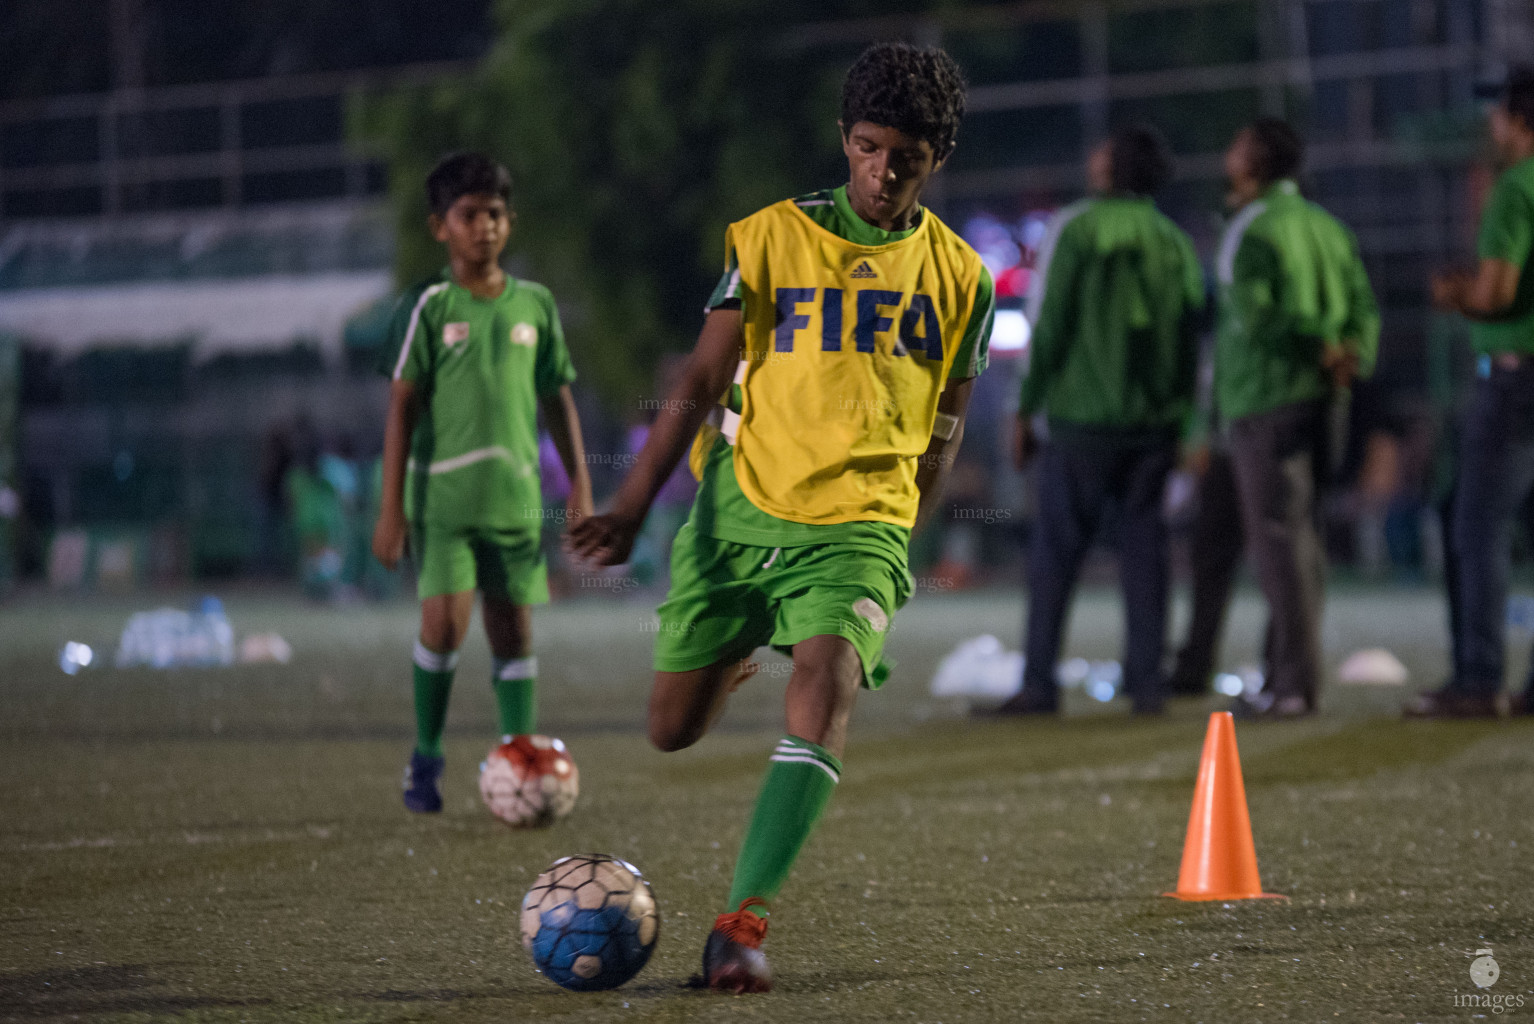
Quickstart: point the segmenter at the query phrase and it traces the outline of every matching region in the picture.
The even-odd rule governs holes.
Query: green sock
[[[442,739],[453,678],[458,658],[457,652],[440,653],[431,651],[417,640],[414,653],[414,697],[417,733],[416,748],[419,753],[433,757],[442,757]]]
[[[792,736],[785,736],[776,747],[736,864],[728,910],[734,912],[746,898],[756,897],[769,903],[777,896],[810,832],[824,810],[839,779],[841,762],[820,746]],[[764,911],[752,908],[759,916]]]
[[[496,697],[501,733],[505,735],[520,735],[532,733],[536,726],[536,684],[537,662],[535,655],[514,659],[494,659],[493,686]]]

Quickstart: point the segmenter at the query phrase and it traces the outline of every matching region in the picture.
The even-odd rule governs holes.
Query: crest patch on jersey
[[[513,343],[531,347],[536,346],[537,340],[537,329],[531,324],[523,322],[515,325],[511,328],[510,339]]]
[[[442,334],[443,344],[448,347],[452,347],[468,339],[471,325],[467,322],[444,323]]]

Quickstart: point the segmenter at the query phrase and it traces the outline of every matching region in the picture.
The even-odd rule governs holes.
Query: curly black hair
[[[941,161],[952,153],[965,108],[966,83],[957,64],[942,48],[918,48],[904,42],[880,42],[867,47],[850,69],[844,82],[841,119],[845,132],[858,122],[867,122],[895,129],[930,144]]]
[[[1111,138],[1111,177],[1114,190],[1149,197],[1160,191],[1170,179],[1173,171],[1170,149],[1161,133],[1149,125],[1137,125],[1116,131]]]
[[[1304,143],[1292,127],[1282,119],[1267,117],[1254,121],[1248,128],[1255,145],[1255,164],[1253,171],[1257,178],[1266,184],[1297,176],[1302,167],[1305,153]]]
[[[512,186],[512,176],[507,168],[487,155],[477,152],[456,152],[443,157],[429,173],[424,184],[430,212],[443,217],[456,201],[464,195],[496,195],[509,203]]]

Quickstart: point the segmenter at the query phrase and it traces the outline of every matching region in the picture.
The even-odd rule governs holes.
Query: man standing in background
[[[1214,390],[1220,418],[1227,423],[1248,555],[1270,609],[1269,687],[1242,710],[1280,719],[1314,712],[1322,678],[1321,624],[1325,565],[1317,518],[1317,493],[1331,466],[1333,399],[1356,379],[1373,373],[1381,319],[1351,231],[1324,210],[1302,198],[1295,180],[1303,161],[1303,145],[1288,123],[1265,117],[1239,133],[1224,158],[1234,216],[1220,243],[1215,271],[1220,302]]]
[[[1534,70],[1520,69],[1496,93],[1501,100],[1491,113],[1491,133],[1502,169],[1483,213],[1477,245],[1479,261],[1475,271],[1443,273],[1432,282],[1435,304],[1471,319],[1473,345],[1478,355],[1477,378],[1464,422],[1448,541],[1452,548],[1453,675],[1442,689],[1421,695],[1404,709],[1409,717],[1495,717],[1505,668],[1505,621],[1512,518],[1534,483],[1534,275],[1528,271],[1534,247]],[[1510,706],[1515,713],[1530,714],[1534,677]]]
[[[1205,301],[1202,274],[1190,238],[1154,206],[1151,198],[1171,177],[1171,158],[1159,134],[1145,127],[1120,131],[1093,151],[1086,170],[1093,195],[1058,212],[1041,248],[1028,304],[1033,330],[1029,369],[1021,390],[1014,454],[1020,470],[1037,447],[1030,418],[1043,413],[1050,430],[1038,473],[1039,509],[1029,552],[1025,671],[1022,690],[997,710],[1004,714],[1051,714],[1058,710],[1056,666],[1072,593],[1082,563],[1110,506],[1118,508],[1127,632],[1124,680],[1136,714],[1159,714],[1165,701],[1161,665],[1164,650],[1169,576],[1162,498],[1194,392],[1197,351],[1196,328]]]

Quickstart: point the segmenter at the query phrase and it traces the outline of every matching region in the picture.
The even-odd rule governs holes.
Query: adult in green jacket
[[[1303,144],[1286,122],[1262,118],[1238,134],[1224,158],[1234,214],[1219,245],[1216,261],[1219,313],[1214,386],[1219,416],[1227,423],[1248,555],[1270,608],[1268,687],[1246,709],[1279,718],[1314,712],[1322,678],[1321,624],[1325,559],[1316,519],[1317,493],[1330,464],[1332,400],[1356,378],[1372,374],[1378,345],[1380,318],[1353,234],[1341,222],[1300,195],[1295,179],[1303,163]]]
[[[1502,170],[1482,212],[1475,271],[1442,273],[1434,282],[1434,299],[1440,307],[1461,314],[1472,322],[1472,342],[1478,354],[1477,380],[1464,416],[1456,482],[1449,519],[1447,563],[1453,640],[1453,675],[1442,689],[1421,695],[1404,709],[1413,717],[1494,717],[1506,667],[1505,605],[1508,585],[1511,521],[1534,485],[1534,70],[1520,69],[1492,93],[1500,100],[1491,112],[1491,132]],[[1534,712],[1534,674],[1532,670],[1522,693],[1511,698],[1510,709],[1518,715]]]
[[[1121,575],[1126,605],[1127,636],[1124,681],[1138,714],[1162,710],[1164,683],[1161,673],[1169,578],[1162,495],[1194,393],[1197,356],[1196,330],[1204,305],[1204,280],[1188,236],[1157,210],[1151,198],[1170,177],[1171,158],[1159,134],[1145,127],[1117,133],[1092,153],[1086,170],[1093,195],[1061,210],[1053,220],[1035,266],[1027,308],[1033,327],[1028,373],[1022,385],[1015,451],[1020,469],[1034,451],[1034,417],[1047,422],[1047,436],[1038,471],[1038,511],[1031,538],[1024,688],[1001,708],[1003,713],[1053,713],[1057,708],[1055,667],[1073,588],[1083,559],[1109,506],[1120,509]]]

